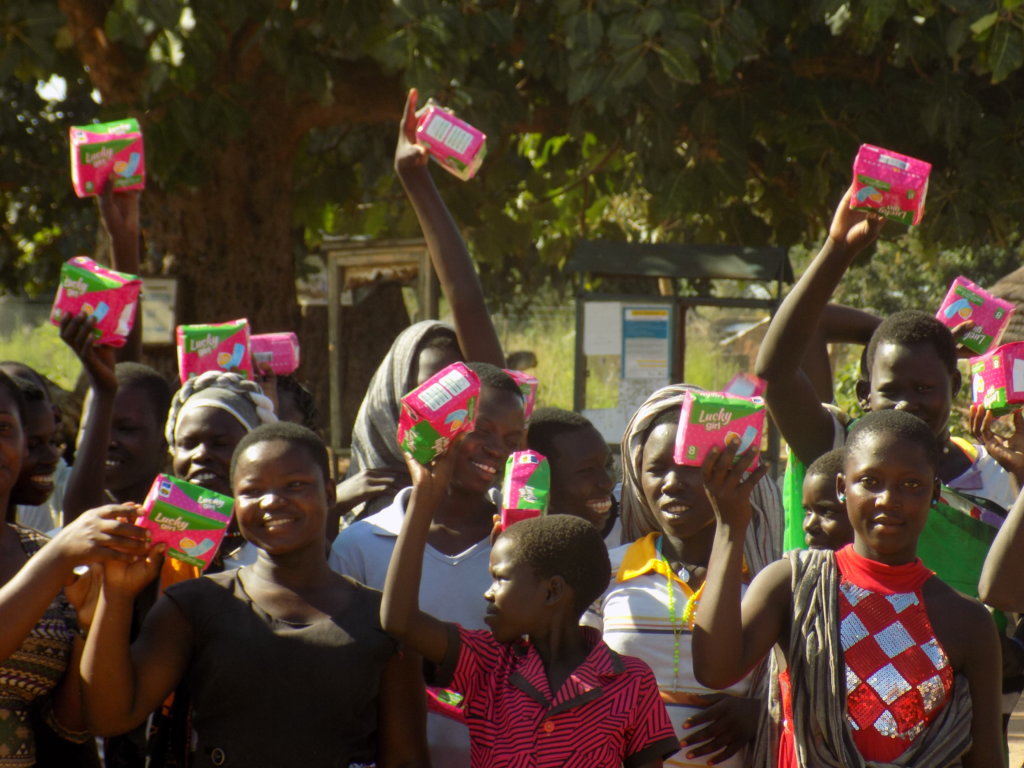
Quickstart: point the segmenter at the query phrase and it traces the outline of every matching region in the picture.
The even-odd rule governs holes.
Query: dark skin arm
[[[139,208],[140,192],[134,191],[113,193],[112,184],[108,183],[103,195],[98,198],[102,220],[111,240],[112,246],[112,268],[117,271],[138,275],[140,270],[140,225]],[[141,359],[142,345],[142,318],[141,309],[136,312],[135,322],[124,346],[118,349],[116,357],[118,361],[137,361]]]
[[[772,416],[785,439],[803,463],[808,464],[832,447],[834,426],[827,410],[812,404],[820,403],[814,384],[801,367],[814,338],[829,299],[856,255],[876,239],[883,222],[877,215],[851,210],[849,206],[852,189],[847,191],[836,210],[826,243],[782,303],[770,324],[757,359],[756,372],[767,384],[765,398]]]
[[[760,469],[744,480],[742,474],[751,457],[747,456],[734,466],[735,443],[722,452],[712,448],[702,468],[705,486],[716,516],[716,532],[701,601],[696,613],[692,644],[694,671],[699,682],[709,688],[724,689],[744,678],[788,630],[792,599],[790,564],[784,560],[776,561],[757,574],[741,600],[744,537],[752,516],[750,493],[764,470]]]
[[[487,309],[479,279],[463,239],[427,169],[428,156],[425,148],[415,142],[417,91],[411,88],[407,100],[395,154],[395,169],[417,216],[442,290],[452,310],[458,342],[466,360],[491,363],[500,367],[505,367],[505,357],[490,315]]]
[[[382,673],[378,709],[378,765],[382,768],[430,768],[425,729],[426,709],[420,658],[415,654],[404,652],[395,655]]]
[[[76,518],[84,511],[101,505],[105,500],[102,480],[110,441],[114,402],[118,389],[113,348],[96,344],[92,332],[96,321],[81,312],[78,316],[62,318],[60,329],[61,338],[79,357],[89,381],[90,396],[80,431],[76,460],[67,483],[63,504],[63,515],[66,523]]]
[[[801,366],[814,387],[818,398],[818,402],[829,403],[833,400],[833,379],[831,365],[828,354],[828,345],[834,343],[856,344],[866,346],[871,336],[881,319],[870,313],[855,308],[837,304],[827,304],[824,309],[820,323],[804,358]]]
[[[450,625],[420,610],[418,600],[424,551],[433,515],[447,493],[459,437],[430,467],[425,467],[407,456],[407,461],[413,480],[413,489],[400,533],[388,568],[381,607],[381,622],[384,630],[434,665],[442,662],[448,649]]]
[[[1024,493],[1016,500],[987,554],[979,582],[979,597],[985,603],[998,609],[1013,612],[1024,611]]]

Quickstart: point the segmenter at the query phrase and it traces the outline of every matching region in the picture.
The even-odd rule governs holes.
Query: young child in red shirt
[[[428,467],[408,461],[415,486],[387,575],[380,613],[384,629],[436,666],[429,682],[462,692],[471,737],[471,768],[516,765],[550,768],[655,768],[680,748],[652,673],[643,661],[612,652],[595,631],[578,624],[585,609],[608,587],[611,566],[600,534],[590,523],[570,515],[555,515],[518,522],[497,537],[490,555],[491,585],[484,596],[489,603],[485,620],[491,631],[467,630],[419,611],[418,598],[423,552],[433,513],[446,495],[455,452],[451,450]]]

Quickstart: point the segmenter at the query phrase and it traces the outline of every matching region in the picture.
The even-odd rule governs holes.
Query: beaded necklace
[[[678,691],[678,679],[680,648],[680,637],[683,631],[684,625],[692,627],[693,617],[703,591],[704,582],[696,591],[692,591],[686,602],[678,625],[676,620],[674,590],[670,573],[674,572],[662,549],[663,536],[659,536],[656,544],[657,554],[664,563],[669,572],[666,576],[667,595],[670,621],[674,641],[673,658],[673,691]],[[680,577],[687,586],[691,577],[690,573],[685,567]]]

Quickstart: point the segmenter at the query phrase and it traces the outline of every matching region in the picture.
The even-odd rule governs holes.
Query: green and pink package
[[[257,366],[264,363],[269,364],[271,370],[278,376],[292,374],[300,365],[300,351],[298,337],[294,332],[278,332],[265,334],[255,334],[251,336],[250,343],[253,362]]]
[[[522,394],[524,403],[524,420],[528,421],[535,408],[539,381],[531,375],[521,371],[507,369],[503,369],[506,374],[518,385]]]
[[[702,466],[710,447],[717,447],[723,451],[728,441],[738,438],[737,457],[750,449],[759,450],[764,426],[765,412],[764,401],[761,397],[746,398],[720,392],[688,391],[684,394],[673,457],[677,464],[687,466]],[[758,460],[756,456],[750,468],[756,467]]]
[[[997,415],[1004,415],[1024,406],[1024,342],[1013,342],[998,347],[985,355],[971,359],[972,387],[972,402],[992,411]]]
[[[431,159],[435,160],[444,169],[463,180],[467,180],[473,177],[481,165],[486,152],[486,135],[456,116],[450,111],[429,100],[427,105],[417,116],[416,141],[425,146]]]
[[[873,211],[887,218],[909,225],[917,225],[923,216],[931,167],[930,163],[864,143],[860,148],[853,164],[853,196],[849,206],[854,209]]]
[[[234,371],[248,378],[253,378],[250,350],[250,331],[247,319],[239,319],[223,323],[183,325],[176,327],[177,353],[180,380],[183,384],[191,377],[209,371]]]
[[[60,280],[50,316],[50,323],[59,326],[63,316],[84,312],[97,320],[94,332],[98,344],[116,347],[123,346],[134,324],[142,281],[137,276],[108,269],[86,257],[80,255],[61,265]]]
[[[965,277],[957,276],[951,285],[936,315],[937,319],[951,329],[966,321],[971,321],[974,325],[967,334],[958,340],[961,344],[979,355],[983,355],[993,346],[998,344],[1015,311],[1015,304],[999,298],[988,292]]]
[[[397,438],[400,448],[421,464],[426,465],[445,452],[453,439],[459,434],[474,430],[480,389],[480,382],[476,374],[460,361],[446,367],[401,399]]]
[[[145,185],[145,162],[142,133],[136,120],[129,118],[113,122],[71,127],[69,132],[71,152],[71,178],[76,195],[81,198],[101,194],[110,179],[114,191],[142,190]]]
[[[171,557],[205,570],[216,555],[231,519],[233,502],[232,498],[165,474],[161,474],[156,477],[144,502],[136,524],[149,530],[153,544],[164,542],[168,545],[167,554]]]
[[[507,460],[502,485],[501,529],[505,530],[508,526],[522,520],[546,514],[548,509],[551,478],[548,460],[540,453],[530,450],[514,451]]]

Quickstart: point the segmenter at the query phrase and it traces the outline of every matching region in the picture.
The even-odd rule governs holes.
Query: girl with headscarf
[[[696,388],[678,383],[658,390],[638,409],[627,426],[622,443],[622,521],[625,544],[610,552],[613,574],[612,584],[584,620],[602,629],[606,643],[618,652],[642,658],[652,669],[683,747],[665,766],[706,766],[712,756],[717,764],[737,768],[748,764],[749,746],[756,735],[763,701],[753,697],[755,678],[748,677],[723,692],[702,687],[693,675],[691,648],[693,616],[701,596],[715,530],[715,517],[704,490],[700,467],[677,466],[672,455],[684,393]],[[757,484],[754,521],[747,540],[746,559],[748,570],[753,574],[781,555],[782,509],[778,488],[766,477]]]

